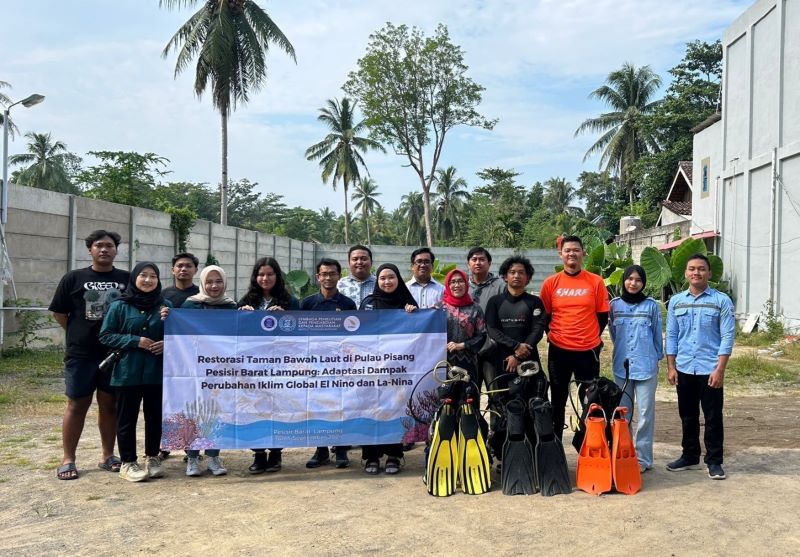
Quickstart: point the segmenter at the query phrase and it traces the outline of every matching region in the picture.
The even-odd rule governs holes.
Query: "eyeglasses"
[[[432,260],[425,259],[427,260],[416,260],[415,259],[414,264],[418,266],[428,266],[432,265]]]
[[[317,274],[319,275],[317,276],[324,278],[328,278],[335,277],[339,275],[339,273],[335,272],[321,272]]]
[[[463,285],[467,284],[466,283],[464,280],[458,279],[456,280],[451,280],[449,284],[452,286]]]

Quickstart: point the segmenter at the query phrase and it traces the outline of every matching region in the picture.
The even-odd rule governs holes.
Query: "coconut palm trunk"
[[[220,194],[220,224],[227,225],[228,191],[228,131],[227,126],[228,120],[228,116],[224,110],[221,113],[221,171]]]

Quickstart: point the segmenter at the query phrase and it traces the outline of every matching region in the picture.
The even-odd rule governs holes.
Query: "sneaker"
[[[724,470],[720,464],[708,464],[708,475],[710,479],[717,480],[722,480],[726,479],[726,474]]]
[[[270,473],[275,472],[281,470],[282,464],[282,455],[280,450],[269,450],[268,456],[266,464],[265,471]]]
[[[694,461],[684,456],[682,456],[674,461],[667,464],[666,469],[673,472],[687,470],[696,469],[700,461]]]
[[[196,457],[188,457],[187,460],[186,472],[186,476],[195,477],[201,476],[202,474],[199,463],[199,459]]]
[[[348,455],[346,448],[337,447],[335,451],[335,467],[339,469],[347,468],[350,463]]]
[[[220,457],[218,456],[208,456],[208,470],[212,475],[217,476],[227,475],[227,470],[224,466]]]
[[[317,468],[330,462],[330,456],[329,451],[327,447],[318,447],[313,455],[306,463],[306,468]]]
[[[248,469],[249,473],[254,475],[264,473],[266,469],[267,457],[266,453],[260,451],[258,452],[254,452],[254,458],[253,462]]]
[[[160,457],[156,456],[151,456],[145,458],[145,469],[147,472],[150,479],[158,478],[163,477],[164,473],[163,469],[161,465],[161,461]]]
[[[132,461],[134,462],[123,463],[118,474],[121,478],[131,482],[138,482],[145,481],[148,477],[148,472],[140,467],[137,461]]]

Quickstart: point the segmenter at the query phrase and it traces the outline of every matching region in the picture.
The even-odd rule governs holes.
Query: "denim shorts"
[[[98,358],[65,358],[65,395],[71,399],[77,399],[90,396],[98,389],[112,394],[114,391],[110,384],[111,375],[110,370],[107,372],[101,372],[98,366],[105,356]]]

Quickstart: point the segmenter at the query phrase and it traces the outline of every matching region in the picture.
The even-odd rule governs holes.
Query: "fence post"
[[[239,261],[240,239],[240,230],[237,226],[235,229],[235,239],[234,262],[234,298],[238,300],[238,290],[239,268]]]
[[[68,233],[67,272],[76,269],[76,253],[75,246],[77,231],[77,211],[76,196],[70,194],[68,204]]]
[[[136,263],[136,256],[135,252],[136,244],[136,208],[131,206],[129,213],[129,228],[128,232],[129,242],[129,249],[128,260],[129,270],[133,270]]]

